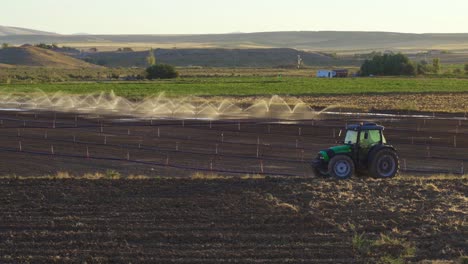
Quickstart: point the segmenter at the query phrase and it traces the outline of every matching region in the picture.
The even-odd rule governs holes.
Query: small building
[[[317,78],[332,78],[337,74],[332,70],[318,70],[317,73]]]
[[[338,78],[344,78],[348,77],[349,71],[346,69],[336,69],[338,70],[334,70],[335,74],[335,77]]]
[[[343,78],[348,77],[349,71],[346,69],[339,69],[335,70],[318,70],[316,76],[319,78]]]

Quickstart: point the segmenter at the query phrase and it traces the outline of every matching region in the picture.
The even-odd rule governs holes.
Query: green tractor
[[[336,146],[319,152],[317,158],[313,160],[312,165],[318,175],[329,176],[340,179],[346,179],[351,177],[356,171],[361,172],[369,172],[370,175],[377,178],[389,178],[393,177],[399,173],[400,164],[398,155],[394,147],[387,144],[386,140],[383,134],[384,127],[373,123],[360,123],[362,124],[350,125],[346,128],[346,135],[344,141],[344,145]]]

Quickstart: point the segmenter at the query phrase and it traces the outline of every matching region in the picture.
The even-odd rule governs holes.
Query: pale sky
[[[79,33],[102,34],[187,34],[279,31],[318,31],[327,30],[350,31],[383,31],[417,33],[468,33],[468,0],[330,0],[239,0],[233,1],[225,0],[74,0],[2,0],[0,4],[0,25],[21,27],[67,34]]]

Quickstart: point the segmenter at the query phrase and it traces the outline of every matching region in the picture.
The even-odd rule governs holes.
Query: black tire
[[[351,177],[354,173],[355,171],[355,166],[353,161],[349,156],[343,155],[338,155],[333,157],[330,161],[328,165],[328,174],[332,177],[339,179],[347,179]]]
[[[400,166],[399,158],[395,150],[388,148],[384,148],[380,150],[373,154],[370,160],[371,160],[371,164],[369,164],[369,171],[372,176],[376,178],[392,178],[399,174]]]

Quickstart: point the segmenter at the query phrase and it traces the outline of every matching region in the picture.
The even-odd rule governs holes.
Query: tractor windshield
[[[356,144],[357,140],[358,132],[353,130],[348,130],[346,134],[346,136],[344,142],[346,144]]]

